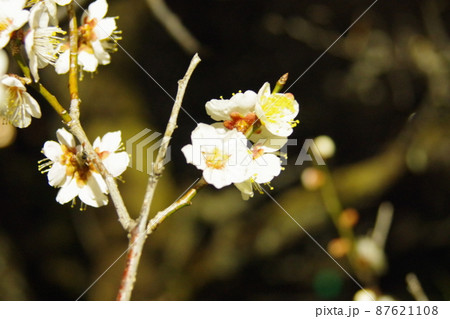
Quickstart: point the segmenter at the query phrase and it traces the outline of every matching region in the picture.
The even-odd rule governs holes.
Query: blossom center
[[[224,168],[227,161],[230,157],[232,155],[222,153],[220,149],[216,147],[212,152],[202,152],[202,153],[205,158],[206,164],[209,168],[218,169],[222,169]]]
[[[68,147],[65,145],[60,145],[63,152],[60,159],[60,163],[66,167],[66,175],[75,178],[78,186],[81,187],[85,185],[95,168],[92,163],[88,162],[86,154],[82,150],[78,150],[73,147]]]
[[[81,43],[86,44],[90,43],[91,41],[95,41],[97,38],[97,34],[93,31],[97,24],[97,19],[95,18],[89,21],[86,17],[85,22],[82,26],[79,27]]]
[[[296,112],[294,105],[295,100],[292,94],[288,93],[286,94],[273,94],[268,97],[265,102],[261,107],[263,111],[265,116],[265,120],[272,123],[277,123],[282,119]]]
[[[231,130],[234,129],[244,134],[247,132],[247,131],[258,119],[255,113],[248,113],[248,114],[244,116],[242,115],[238,112],[232,112],[230,115],[231,120],[227,120],[223,123],[226,128]]]

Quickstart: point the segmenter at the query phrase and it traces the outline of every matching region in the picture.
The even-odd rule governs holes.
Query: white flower
[[[0,0],[0,49],[5,47],[9,41],[13,31],[17,30],[23,26],[27,22],[29,11],[23,9],[27,0]]]
[[[218,189],[233,183],[239,183],[244,181],[249,178],[248,171],[248,166],[251,161],[251,155],[246,145],[247,140],[243,134],[234,130],[226,130],[222,128],[217,128],[206,124],[200,123],[191,135],[192,144],[186,145],[182,149],[188,163],[194,164],[197,168],[203,170],[203,176],[207,183],[214,185]]]
[[[251,149],[252,159],[248,167],[248,173],[250,178],[240,183],[235,183],[235,186],[241,191],[242,199],[247,200],[254,195],[253,191],[253,187],[257,189],[261,193],[263,193],[260,184],[268,184],[274,177],[279,175],[281,171],[281,160],[277,155],[269,153],[274,149],[271,147],[267,147],[263,144],[254,144]]]
[[[289,136],[292,132],[297,123],[298,122],[294,120],[299,111],[299,104],[294,98],[292,94],[286,94],[278,93],[272,94],[270,88],[270,84],[266,82],[258,92],[258,99],[255,108],[255,112],[261,122],[267,129],[271,133],[278,136]]]
[[[26,92],[26,88],[19,78],[15,76],[4,75],[4,76],[0,78],[0,83],[3,87],[4,91],[4,98],[0,105],[0,115],[4,116],[13,125],[20,128],[24,128],[30,125],[31,121],[31,117],[40,118],[41,116],[41,111],[38,103],[30,94]]]
[[[48,172],[48,180],[50,185],[56,187],[61,187],[55,200],[61,205],[73,200],[77,195],[83,203],[90,206],[97,207],[103,206],[108,203],[108,199],[106,195],[108,192],[107,186],[102,177],[96,169],[93,163],[88,160],[82,146],[76,144],[74,137],[64,129],[56,130],[59,143],[54,141],[47,141],[43,147],[43,153],[47,157],[46,162],[38,168],[43,172]],[[121,131],[108,133],[102,138],[97,138],[94,143],[93,147],[103,162],[106,168],[112,176],[117,177],[125,170],[129,162],[129,158],[127,152],[117,152],[121,144]]]
[[[43,2],[40,2],[32,7],[29,20],[30,29],[25,38],[25,48],[29,59],[31,72],[36,82],[39,82],[38,68],[43,68],[49,64],[55,64],[58,55],[60,51],[60,45],[61,38],[56,35],[61,34],[65,32],[58,27],[48,25],[49,21],[49,14]]]
[[[44,3],[49,13],[53,24],[56,25],[58,24],[57,15],[57,5],[62,6],[64,6],[70,3],[72,1],[70,0],[44,0]]]
[[[232,96],[231,99],[213,99],[207,102],[205,106],[207,113],[213,119],[217,121],[224,121],[223,125],[230,130],[235,129],[244,134],[257,122],[257,118],[254,112],[257,99],[257,94],[254,92],[249,90],[243,93],[240,92]]]
[[[257,103],[257,94],[254,92],[249,90],[243,93],[239,92],[240,93],[235,94],[229,99],[213,99],[207,102],[205,107],[206,107],[207,114],[211,116],[211,118],[217,121],[222,121],[229,120],[231,112],[237,112],[244,116],[251,112],[254,112],[256,101]]]
[[[108,7],[106,0],[97,0],[89,5],[88,10],[84,12],[79,29],[78,63],[83,71],[91,72],[95,72],[99,64],[104,65],[109,64],[111,59],[109,52],[115,51],[115,42],[121,38],[117,35],[121,33],[117,29],[115,18],[111,17],[105,17]],[[64,51],[60,56],[55,66],[58,74],[62,74],[68,72],[69,68],[69,54],[68,45],[63,48]]]

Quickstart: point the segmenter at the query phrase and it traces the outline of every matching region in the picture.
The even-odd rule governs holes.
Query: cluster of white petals
[[[248,173],[247,166],[242,164],[251,162],[251,155],[247,148],[245,135],[235,130],[229,131],[209,125],[203,123],[199,123],[196,129],[195,128],[191,135],[192,144],[186,145],[182,149],[188,163],[195,165],[198,169],[203,170],[203,176],[206,182],[213,185],[219,189],[233,183],[238,183],[248,177]]]
[[[244,200],[254,195],[254,189],[262,192],[261,184],[269,184],[275,176],[279,175],[282,169],[280,159],[277,153],[286,144],[288,136],[292,133],[292,129],[298,122],[294,120],[299,111],[299,105],[292,94],[271,93],[269,83],[265,83],[258,93],[250,90],[235,94],[229,99],[214,99],[207,102],[205,106],[207,113],[213,120],[221,122],[210,125],[200,123],[191,135],[192,143],[182,149],[188,163],[194,164],[197,168],[203,170],[203,176],[207,182],[218,188],[233,184],[241,191]],[[233,139],[240,141],[232,143]]]
[[[19,128],[24,128],[30,125],[32,117],[41,118],[40,108],[37,102],[26,90],[26,85],[31,83],[30,79],[11,74],[6,74],[8,67],[8,56],[3,48],[9,45],[10,52],[14,55],[20,55],[22,44],[28,57],[30,75],[25,72],[27,77],[33,77],[36,83],[40,80],[38,70],[50,65],[54,65],[57,73],[66,73],[69,69],[69,52],[67,43],[62,44],[64,31],[58,27],[57,11],[59,6],[67,6],[72,0],[0,0],[0,115],[5,117],[7,121]],[[119,38],[115,18],[106,17],[108,6],[106,0],[98,0],[91,3],[81,18],[82,22],[78,30],[79,34],[79,42],[78,63],[84,71],[94,72],[99,64],[110,64],[110,56],[108,51],[114,51],[115,47],[112,43]]]
[[[78,64],[83,71],[90,72],[95,72],[99,64],[106,65],[110,63],[111,59],[109,52],[114,51],[116,40],[121,39],[118,35],[121,31],[117,31],[116,18],[112,17],[105,17],[108,9],[108,5],[106,0],[97,0],[89,5],[88,9],[83,13],[79,30],[78,59]],[[68,72],[70,65],[70,57],[68,44],[62,48],[63,52],[60,56],[56,63],[55,67],[57,74],[63,74]]]
[[[94,207],[105,206],[108,202],[108,188],[103,178],[96,169],[93,163],[88,160],[85,151],[81,145],[77,145],[74,136],[64,129],[58,129],[57,134],[58,142],[54,141],[47,141],[43,147],[43,152],[47,159],[39,168],[44,172],[48,172],[48,180],[50,185],[54,187],[61,188],[57,194],[56,201],[61,204],[64,204],[74,200],[78,196],[84,204]],[[127,167],[129,162],[129,155],[124,151],[120,151],[121,143],[121,131],[104,134],[103,138],[98,137],[93,144],[94,150],[99,156],[108,172],[114,177],[121,175]]]
[[[30,70],[36,82],[39,81],[38,69],[44,68],[49,64],[54,65],[59,55],[61,44],[61,39],[57,34],[64,34],[64,31],[55,26],[49,26],[50,15],[44,2],[39,2],[31,8],[29,20],[30,29],[25,37],[25,47],[29,60]]]

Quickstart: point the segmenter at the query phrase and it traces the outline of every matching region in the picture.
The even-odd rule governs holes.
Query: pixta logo
[[[146,128],[145,129],[136,134],[132,137],[126,141],[126,152],[131,155],[131,159],[129,163],[128,167],[132,167],[139,171],[149,174],[152,172],[152,167],[154,156],[161,145],[163,138],[161,137],[163,133],[156,132],[152,132],[150,129]],[[169,146],[167,150],[166,156],[163,161],[163,165],[167,164],[171,159],[171,147]]]

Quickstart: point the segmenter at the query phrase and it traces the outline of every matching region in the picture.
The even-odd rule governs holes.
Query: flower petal
[[[100,40],[95,40],[97,41],[91,41],[91,45],[94,51],[95,58],[96,58],[101,65],[106,65],[110,63],[111,59],[111,58],[108,52],[104,49]]]
[[[107,158],[103,160],[103,163],[110,174],[114,177],[120,176],[126,169],[128,166],[130,158],[129,157],[128,153],[124,152],[120,152],[118,153],[114,153],[110,154]]]
[[[66,166],[62,165],[59,163],[54,163],[51,169],[49,170],[48,175],[48,180],[50,185],[54,187],[61,187],[66,181],[68,177],[66,174]]]
[[[91,72],[95,72],[97,68],[98,64],[98,61],[94,54],[86,52],[87,51],[81,51],[78,56],[78,63],[82,68],[84,71]]]
[[[70,201],[78,195],[80,191],[80,189],[77,184],[76,180],[73,177],[71,180],[67,180],[65,184],[62,186],[57,195],[56,200],[59,204],[64,204]]]
[[[111,153],[114,153],[120,147],[121,141],[121,131],[116,131],[114,132],[109,132],[105,134],[101,140],[100,145],[98,145],[100,151],[107,151]]]
[[[231,184],[232,182],[227,174],[224,174],[224,172],[220,170],[207,168],[203,171],[203,176],[206,182],[214,186],[218,189],[220,189]]]
[[[255,174],[255,182],[260,184],[263,183],[267,183],[271,181],[274,177],[279,175],[281,171],[281,162],[278,156],[271,154],[265,154],[257,158],[254,163],[256,164],[257,168]]]
[[[64,74],[68,72],[70,67],[70,52],[67,48],[67,50],[60,54],[55,64],[55,70],[57,74]]]
[[[14,77],[8,75],[4,75],[1,79],[1,83],[6,86],[11,87],[19,88],[21,91],[25,91],[26,90],[25,87],[21,82],[21,81]]]
[[[74,147],[76,146],[76,142],[74,136],[65,129],[63,128],[57,130],[56,134],[59,142],[69,147]]]
[[[45,156],[55,163],[59,162],[60,158],[63,153],[60,144],[54,141],[46,141],[44,145],[42,150]]]
[[[63,6],[64,6],[70,3],[72,0],[54,0],[58,5]]]
[[[108,9],[108,5],[106,1],[107,0],[97,0],[89,5],[88,9],[89,17],[91,20],[95,18],[99,21],[106,15]]]
[[[25,102],[27,106],[27,110],[30,115],[36,118],[41,118],[41,112],[40,107],[38,103],[29,93],[25,92],[22,94],[24,101]]]
[[[108,202],[108,198],[103,192],[106,186],[104,181],[93,176],[97,174],[93,174],[88,180],[86,185],[82,188],[78,196],[79,196],[80,200],[84,202],[87,205],[94,207],[98,207],[106,205]]]
[[[229,120],[231,112],[237,112],[244,116],[249,113],[254,111],[255,105],[257,101],[257,94],[254,92],[249,90],[244,93],[239,93],[235,94],[232,98],[228,100],[219,99],[213,99],[206,103],[205,107],[208,115],[210,115],[213,120],[220,121]]]
[[[97,36],[97,39],[102,40],[109,38],[113,33],[113,31],[117,29],[116,20],[115,22],[116,19],[112,17],[108,17],[99,21],[97,25],[95,26],[94,31]]]

